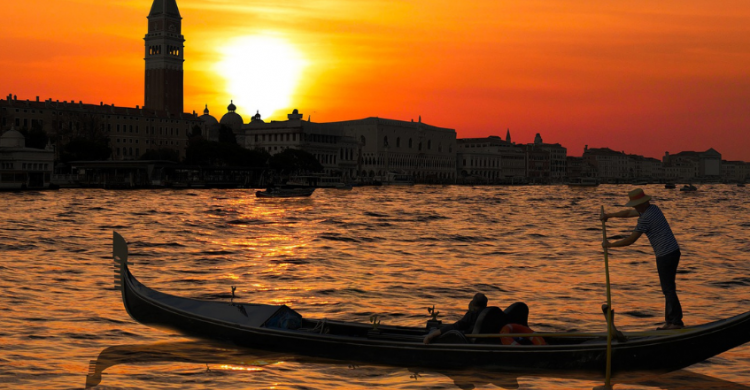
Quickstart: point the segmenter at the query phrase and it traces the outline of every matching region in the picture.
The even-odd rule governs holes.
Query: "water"
[[[485,292],[492,305],[504,306],[522,300],[531,307],[530,326],[537,331],[602,331],[606,328],[599,308],[606,298],[599,212],[602,205],[609,211],[622,210],[630,186],[604,185],[593,189],[561,186],[471,187],[419,186],[356,188],[352,191],[318,190],[310,199],[256,199],[250,190],[144,190],[140,191],[62,190],[55,192],[0,193],[0,387],[47,389],[93,388],[104,389],[369,389],[468,388],[590,389],[603,383],[602,378],[581,376],[573,373],[503,374],[481,371],[434,371],[325,360],[237,348],[195,339],[135,323],[125,312],[118,292],[112,291],[111,254],[112,230],[118,231],[129,243],[134,274],[145,284],[162,291],[192,298],[228,301],[235,285],[239,301],[289,305],[307,317],[365,322],[376,313],[384,324],[422,326],[429,317],[427,308],[435,304],[445,322],[459,319],[475,291]],[[747,189],[726,185],[705,185],[691,194],[652,185],[643,187],[665,213],[683,249],[677,284],[688,326],[750,311],[750,208]],[[613,299],[620,330],[651,330],[663,322],[663,303],[652,251],[645,236],[631,247],[613,249],[610,258]],[[615,389],[702,388],[750,389],[750,345],[745,345],[668,376],[633,375],[618,379]],[[609,235],[623,237],[631,232],[636,219],[614,219],[607,223]]]

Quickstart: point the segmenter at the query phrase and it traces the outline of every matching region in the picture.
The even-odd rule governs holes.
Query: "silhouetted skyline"
[[[239,3],[226,1],[207,3],[179,0],[185,38],[185,111],[200,110],[206,105],[222,108],[230,98],[249,116],[259,109],[265,118],[278,119],[296,107],[322,122],[376,116],[407,120],[421,116],[428,123],[456,129],[459,138],[503,135],[509,127],[518,142],[531,143],[536,132],[567,147],[570,155],[580,155],[584,146],[605,147],[658,158],[664,153],[715,148],[728,160],[750,161],[746,132],[750,122],[745,103],[750,97],[747,73],[750,5],[726,1],[696,4],[638,2],[625,4],[536,3],[505,4],[488,1],[437,6],[426,1],[404,3],[381,1],[356,4],[339,0],[323,4],[292,1],[281,5],[262,2]],[[6,50],[0,80],[7,92],[30,98],[35,96],[132,106],[143,104],[142,56],[145,14],[152,1],[106,4],[87,0],[71,4],[42,0],[7,4],[10,17],[0,28],[0,41]]]

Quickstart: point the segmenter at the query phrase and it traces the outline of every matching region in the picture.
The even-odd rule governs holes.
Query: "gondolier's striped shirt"
[[[679,249],[676,239],[666,219],[660,209],[655,205],[650,205],[640,216],[635,230],[646,234],[652,246],[657,257],[660,257],[671,253]]]

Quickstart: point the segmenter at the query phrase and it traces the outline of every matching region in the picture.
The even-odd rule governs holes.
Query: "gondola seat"
[[[503,326],[508,323],[508,317],[499,307],[491,306],[482,310],[477,318],[475,325],[471,333],[466,336],[476,343],[499,343],[499,338],[495,339],[489,338],[471,339],[471,334],[490,334],[499,333]]]

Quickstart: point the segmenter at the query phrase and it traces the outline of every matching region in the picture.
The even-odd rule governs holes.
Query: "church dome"
[[[243,125],[243,121],[242,117],[238,114],[234,112],[228,112],[220,119],[220,124],[225,125],[233,129],[239,129]]]
[[[235,112],[236,107],[231,100],[230,105],[227,107],[228,111],[220,120],[220,124],[225,125],[235,130],[239,130],[243,124],[243,120],[241,116]]]
[[[204,114],[198,117],[206,125],[212,125],[217,124],[219,123],[216,118],[210,115],[209,116],[209,111],[206,104],[206,108],[204,110]]]
[[[21,147],[21,148],[25,147],[25,138],[23,134],[13,128],[0,135],[0,147],[7,147],[12,148]]]

